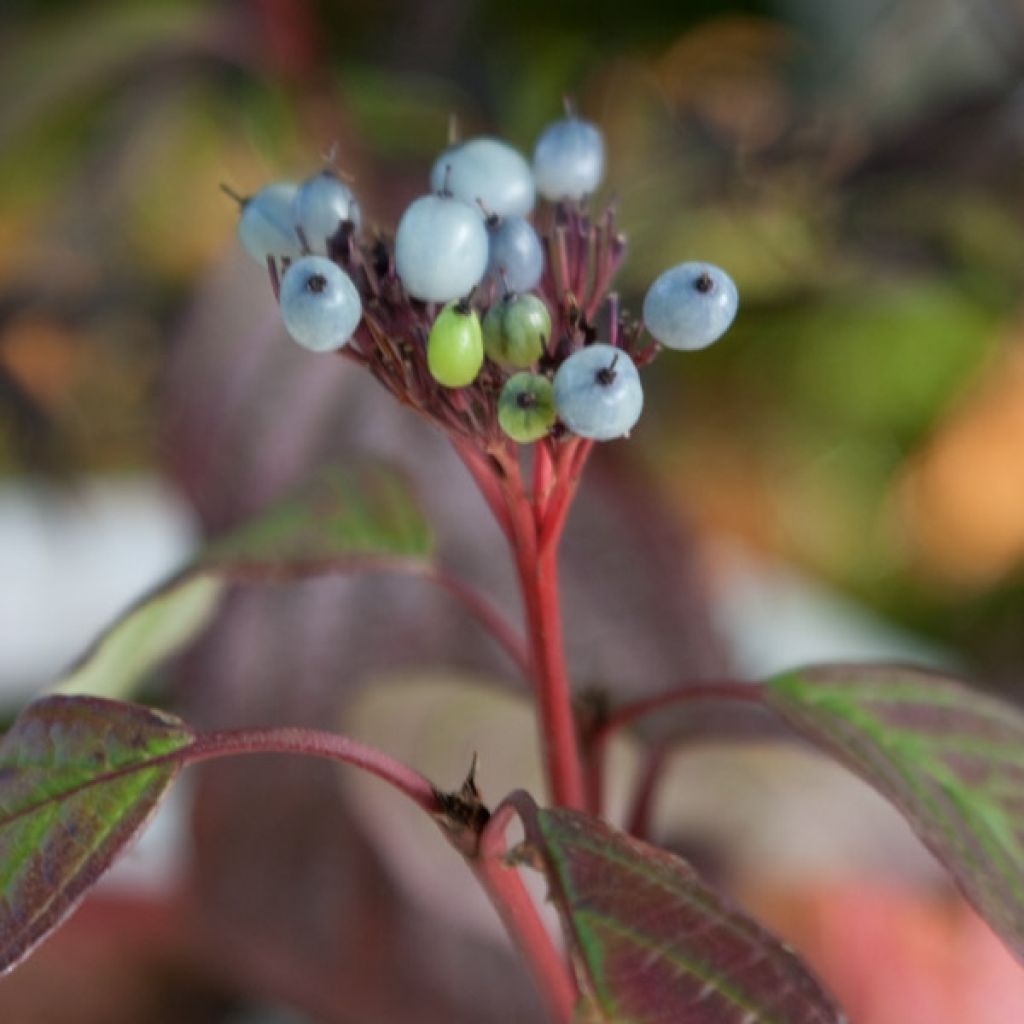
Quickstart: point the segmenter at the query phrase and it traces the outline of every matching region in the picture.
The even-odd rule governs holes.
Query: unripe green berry
[[[547,435],[557,419],[552,385],[549,379],[541,375],[527,372],[521,372],[510,377],[504,386],[499,399],[498,418],[502,430],[513,440],[519,443],[531,443]]]
[[[484,351],[480,319],[475,311],[465,301],[449,302],[437,316],[428,336],[427,351],[428,369],[436,381],[449,388],[459,388],[471,384],[478,375],[484,360]]]
[[[483,336],[487,356],[502,367],[524,368],[534,365],[546,349],[552,327],[550,315],[546,306],[540,298],[532,294],[509,295],[493,305],[488,311],[483,322]]]

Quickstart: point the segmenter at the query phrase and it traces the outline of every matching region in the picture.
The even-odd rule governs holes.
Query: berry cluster
[[[477,138],[452,145],[437,158],[430,175],[431,193],[414,200],[402,215],[393,240],[363,233],[360,207],[350,188],[328,167],[299,186],[278,182],[241,201],[239,236],[249,255],[269,268],[287,330],[300,345],[315,352],[340,351],[368,368],[394,395],[453,434],[490,452],[510,441],[525,444],[549,438],[553,444],[568,436],[603,441],[627,435],[640,417],[644,396],[637,368],[650,362],[660,347],[695,350],[711,344],[729,328],[737,309],[737,289],[724,271],[707,263],[687,262],[668,270],[653,283],[644,300],[642,325],[622,314],[609,288],[626,246],[615,228],[613,209],[593,220],[583,205],[601,184],[606,157],[601,131],[572,113],[544,129],[535,147],[532,167],[516,149],[495,138]],[[534,211],[538,193],[546,203]]]

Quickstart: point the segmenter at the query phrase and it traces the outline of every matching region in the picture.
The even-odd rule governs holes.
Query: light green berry
[[[544,302],[534,294],[510,295],[497,302],[488,310],[483,323],[484,344],[487,355],[493,361],[503,367],[524,368],[534,365],[546,350],[552,327],[550,314]]]
[[[476,312],[464,301],[448,303],[437,316],[428,336],[427,351],[428,369],[436,381],[449,388],[459,388],[471,384],[478,375],[484,361],[484,350],[480,320]]]
[[[510,377],[504,386],[499,399],[498,418],[502,430],[513,440],[519,443],[531,443],[547,435],[557,418],[552,385],[549,379],[541,375],[527,372],[521,372]]]

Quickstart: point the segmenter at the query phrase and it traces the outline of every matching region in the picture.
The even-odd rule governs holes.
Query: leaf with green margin
[[[432,533],[416,507],[404,480],[392,470],[377,466],[365,466],[358,469],[336,470],[323,476],[299,495],[282,501],[261,516],[210,545],[199,559],[199,568],[239,578],[266,580],[297,578],[332,571],[362,557],[408,557],[426,559],[433,549]]]
[[[528,844],[539,852],[556,902],[575,950],[587,1009],[581,1019],[629,1024],[840,1024],[844,1019],[803,964],[788,948],[702,882],[692,867],[678,857],[615,830],[598,819],[567,809],[539,809],[517,797],[514,804],[523,816]]]
[[[30,704],[0,741],[0,973],[12,968],[72,912],[79,900],[146,823],[178,771],[180,762],[172,756],[195,741],[193,731],[177,718],[152,709],[93,698],[54,696]]]
[[[92,694],[113,697],[128,696],[135,683],[141,680],[160,662],[189,643],[212,618],[218,606],[225,585],[223,581],[198,574],[177,579],[173,585],[164,587],[134,606],[93,644],[88,653],[57,685],[59,692],[68,695]]]
[[[110,626],[76,664],[56,683],[56,691],[67,694],[91,694],[112,698],[127,698],[162,660],[186,646],[213,619],[227,582],[279,582],[369,566],[395,559],[427,565],[433,548],[433,537],[402,478],[388,468],[370,465],[327,473],[297,495],[281,501],[250,522],[209,545],[194,562],[148,595]]]
[[[896,804],[925,844],[950,871],[966,896],[1020,960],[1024,960],[1024,715],[1014,707],[938,673],[901,666],[837,664],[811,667],[779,675],[765,683],[765,700],[798,731],[851,769]]]

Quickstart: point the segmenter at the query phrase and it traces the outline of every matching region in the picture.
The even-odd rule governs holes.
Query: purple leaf
[[[12,968],[70,913],[80,899],[142,828],[178,771],[179,762],[171,755],[194,742],[193,732],[177,718],[143,707],[90,698],[50,697],[28,707],[0,741],[0,928],[0,973]]]
[[[334,571],[367,558],[406,558],[427,560],[433,547],[432,535],[401,476],[379,465],[366,464],[357,468],[335,469],[324,473],[300,493],[280,501],[259,516],[231,531],[227,536],[209,545],[199,558],[195,569],[234,578],[268,580],[306,577]]]
[[[952,873],[966,896],[1017,956],[1024,961],[1024,715],[1014,707],[937,673],[900,666],[840,665],[812,667],[780,676],[766,683],[766,700],[798,731],[845,764],[899,807],[922,840]]]
[[[632,838],[583,813],[561,809],[540,810],[521,797],[515,801],[525,817],[528,844],[538,851],[575,953],[591,1020],[637,1024],[838,1024],[844,1019],[792,951],[703,883],[692,868],[680,858]]]

